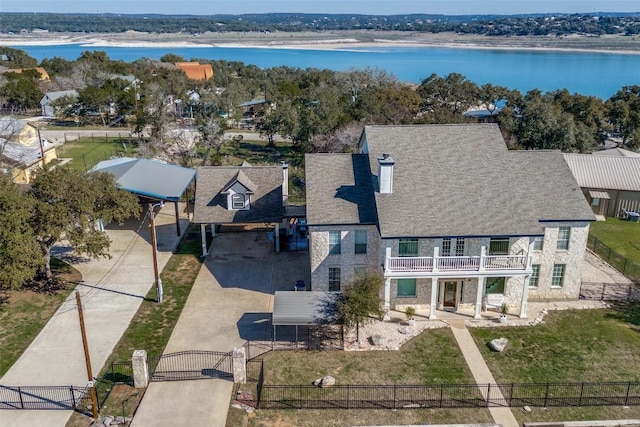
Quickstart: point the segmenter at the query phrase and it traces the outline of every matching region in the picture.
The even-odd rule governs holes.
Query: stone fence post
[[[134,388],[146,388],[149,382],[149,376],[147,358],[147,354],[146,350],[134,350],[132,357],[132,365],[134,384]]]
[[[232,356],[233,378],[234,383],[246,383],[247,374],[246,371],[246,355],[244,347],[238,347],[233,349]]]

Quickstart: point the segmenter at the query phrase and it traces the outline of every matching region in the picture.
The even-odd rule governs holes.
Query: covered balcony
[[[385,265],[385,273],[439,273],[497,271],[521,271],[524,273],[527,269],[529,255],[524,255],[498,255],[476,256],[455,256],[433,257],[387,257]]]

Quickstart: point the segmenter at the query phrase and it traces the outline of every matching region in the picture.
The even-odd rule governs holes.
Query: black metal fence
[[[92,404],[89,392],[90,387],[64,386],[4,386],[0,385],[0,409],[47,410],[74,410],[92,416]]]
[[[158,358],[149,360],[151,376],[151,381],[165,381],[188,380],[218,378],[233,378],[232,353],[209,351],[182,351],[163,355]]]
[[[619,301],[636,302],[640,301],[640,283],[609,283],[587,282],[582,282],[580,289],[580,298],[582,299],[608,301]]]
[[[256,397],[252,403],[260,409],[404,409],[429,408],[517,407],[526,406],[538,407],[597,406],[640,406],[640,383],[634,382],[586,383],[505,384],[479,384],[403,385],[337,385],[332,387],[322,388],[311,385],[260,385]]]
[[[640,263],[636,263],[631,261],[608,246],[604,243],[593,236],[589,234],[587,242],[587,247],[620,272],[632,280],[636,281],[640,281]]]

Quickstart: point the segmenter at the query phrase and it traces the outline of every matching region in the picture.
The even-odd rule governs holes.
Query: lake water
[[[453,72],[459,73],[478,84],[490,83],[507,87],[525,92],[538,87],[542,92],[565,88],[574,93],[597,96],[606,100],[625,85],[640,85],[640,55],[606,53],[445,48],[409,48],[393,47],[341,50],[317,50],[254,48],[192,47],[89,47],[77,44],[45,46],[11,46],[26,51],[38,61],[56,56],[69,60],[77,59],[83,51],[92,50],[105,51],[111,59],[130,62],[143,57],[157,59],[170,52],[187,58],[238,61],[264,68],[279,66],[306,68],[326,68],[339,71],[354,68],[377,67],[395,74],[399,80],[416,83],[434,73],[443,76]]]

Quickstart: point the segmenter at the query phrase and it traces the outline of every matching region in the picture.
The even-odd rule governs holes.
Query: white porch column
[[[529,289],[530,275],[526,275],[524,279],[523,291],[522,296],[521,304],[520,313],[519,317],[523,319],[527,319],[528,297]]]
[[[390,289],[391,279],[389,278],[385,278],[384,289],[384,315],[383,320],[390,320]]]
[[[440,254],[441,245],[442,239],[436,239],[434,243],[433,260],[433,264],[432,271],[437,273],[438,269],[438,261]]]
[[[207,241],[206,228],[206,224],[202,223],[204,224],[200,224],[201,230],[201,240],[202,252],[202,256],[205,257],[208,255],[207,250]]]
[[[480,255],[481,259],[480,260],[479,271],[484,271],[485,269],[484,264],[485,266],[485,259],[487,251],[488,241],[487,237],[482,239],[481,247],[481,251]]]
[[[210,224],[211,228],[211,237],[215,237],[216,235],[216,224]]]
[[[485,277],[480,276],[482,277],[478,277],[478,281],[475,308],[474,319],[482,319],[481,311],[482,313],[482,298],[484,293],[485,281]]]
[[[280,253],[280,232],[279,223],[275,223],[274,233],[275,245],[275,251],[276,253]]]
[[[430,311],[429,318],[430,320],[434,320],[437,318],[436,314],[436,310],[438,291],[438,278],[436,277],[432,277],[431,292]]]

